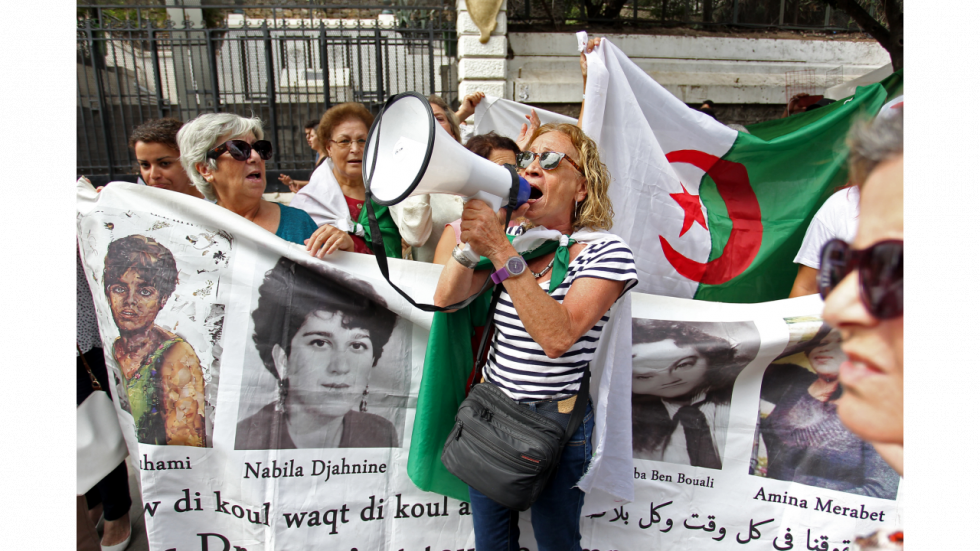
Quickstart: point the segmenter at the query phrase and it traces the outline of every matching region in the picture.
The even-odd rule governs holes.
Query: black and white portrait
[[[733,387],[736,378],[758,353],[760,344],[759,333],[752,322],[717,323],[703,322],[685,322],[634,318],[632,332],[632,374],[633,458],[720,469],[722,465]]]
[[[398,408],[397,398],[407,396],[411,365],[411,356],[405,329],[398,330],[398,317],[388,309],[384,299],[367,283],[339,271],[330,270],[324,275],[282,257],[265,275],[258,292],[258,303],[252,314],[252,340],[262,365],[250,369],[246,366],[234,449],[356,448],[401,447],[400,427],[404,417],[404,403]]]

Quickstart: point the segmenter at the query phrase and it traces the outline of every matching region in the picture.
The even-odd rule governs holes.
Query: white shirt
[[[349,209],[340,186],[333,173],[333,164],[328,158],[312,174],[309,183],[298,191],[290,203],[291,207],[298,208],[308,213],[313,219],[317,226],[328,224],[344,231],[349,231],[353,229]]]
[[[859,195],[858,188],[853,186],[838,191],[828,198],[818,211],[812,220],[807,230],[799,252],[794,260],[795,263],[804,265],[819,270],[821,251],[824,245],[833,238],[841,239],[849,243],[855,238],[857,229],[859,209]]]
[[[461,217],[464,204],[463,198],[455,195],[435,193],[414,196],[390,207],[389,211],[403,239],[413,247],[413,258],[417,261],[432,263],[435,251],[446,225],[457,220]]]

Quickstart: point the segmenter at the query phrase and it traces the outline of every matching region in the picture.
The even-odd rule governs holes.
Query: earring
[[[359,410],[361,412],[367,412],[367,403],[368,387],[366,386],[362,394],[362,399],[360,403]]]
[[[575,206],[574,212],[573,221],[577,221],[579,219],[581,212],[581,208],[584,204],[584,200],[582,201],[576,201]]]
[[[274,410],[279,413],[285,412],[285,402],[288,394],[288,390],[289,384],[288,379],[284,380],[278,380],[278,395],[276,403]]]

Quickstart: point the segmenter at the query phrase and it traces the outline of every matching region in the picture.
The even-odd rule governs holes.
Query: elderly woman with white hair
[[[181,163],[194,184],[208,200],[241,216],[281,238],[294,243],[303,244],[317,228],[311,217],[301,210],[263,200],[266,187],[266,175],[265,162],[272,157],[272,144],[264,139],[261,120],[257,118],[245,118],[231,113],[206,113],[183,125],[177,135],[181,156]]]

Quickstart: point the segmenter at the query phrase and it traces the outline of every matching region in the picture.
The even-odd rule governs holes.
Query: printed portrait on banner
[[[758,422],[750,465],[750,474],[860,495],[895,500],[900,477],[880,456],[872,445],[860,439],[842,424],[837,414],[837,401],[844,390],[838,382],[839,369],[846,357],[841,348],[841,336],[815,316],[785,319],[790,329],[790,343],[779,357],[770,364],[763,377]]]
[[[717,323],[707,322],[689,322],[634,318],[632,324],[632,378],[633,458],[716,469],[721,469],[724,452],[734,382],[741,372],[758,354],[760,343],[759,333],[752,322]]]
[[[86,251],[87,273],[99,316],[106,357],[121,408],[131,415],[137,441],[146,444],[209,447],[216,392],[217,366],[213,353],[220,337],[224,307],[214,303],[218,285],[217,271],[227,266],[231,250],[231,235],[145,212],[139,214],[103,209],[104,223],[99,227],[82,228],[80,238]]]
[[[372,285],[353,276],[321,265],[315,270],[283,257],[257,281],[258,300],[251,316],[250,334],[255,353],[246,357],[235,442],[236,449],[400,448],[411,373],[410,324],[393,313]]]

